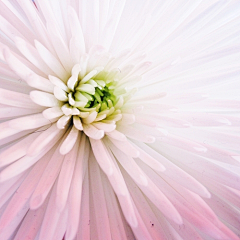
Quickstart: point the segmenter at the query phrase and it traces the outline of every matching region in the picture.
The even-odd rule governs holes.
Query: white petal
[[[59,147],[58,147],[50,159],[46,168],[38,182],[36,187],[35,188],[30,200],[30,208],[34,210],[40,207],[46,199],[50,191],[53,186],[56,179],[57,178],[61,168],[64,156],[59,153]]]
[[[127,139],[125,135],[120,132],[116,130],[114,130],[110,132],[106,132],[106,135],[113,139],[120,141],[126,141]]]
[[[14,55],[13,54],[9,49],[4,49],[4,50],[3,54],[6,61],[10,67],[20,78],[24,80],[27,79],[28,76],[34,72],[24,64],[19,58]]]
[[[51,72],[50,68],[46,65],[40,57],[36,49],[30,44],[26,41],[18,37],[15,37],[15,41],[16,45],[21,53],[33,64],[45,74]]]
[[[11,91],[4,89],[0,89],[0,103],[7,105],[16,107],[33,109],[36,108],[42,109],[43,108],[33,102],[29,96],[29,95],[17,92]]]
[[[58,224],[61,220],[59,219],[63,216],[65,220],[66,215],[61,212],[57,210],[55,199],[56,199],[56,184],[55,184],[50,194],[50,197],[47,208],[45,212],[44,218],[42,222],[40,231],[39,236],[40,239],[53,239],[55,231],[56,231]],[[59,230],[59,232],[63,232],[61,231]]]
[[[96,140],[92,138],[90,138],[90,140],[93,152],[96,159],[101,167],[108,176],[112,175],[113,171],[112,164],[112,160],[104,145],[104,143],[100,140]]]
[[[50,107],[56,107],[60,105],[60,103],[53,94],[48,93],[39,91],[33,91],[31,92],[30,93],[30,97],[32,100],[32,101],[41,106]]]
[[[33,156],[37,154],[42,151],[42,150],[47,148],[53,144],[54,145],[57,141],[63,135],[64,131],[60,130],[62,129],[57,128],[56,123],[49,128],[41,133],[40,136],[35,139],[29,147],[27,155],[28,154],[29,156]]]
[[[72,108],[69,104],[64,104],[61,108],[61,110],[64,114],[68,116],[68,115],[72,115],[72,111],[73,113]]]
[[[59,100],[64,102],[68,100],[68,97],[66,92],[60,88],[56,86],[54,88],[54,96]]]
[[[28,200],[31,195],[41,176],[44,171],[45,168],[48,161],[45,158],[45,161],[40,161],[35,165],[30,173],[26,178],[18,189],[18,193],[16,191],[12,198],[4,212],[5,213],[1,216],[0,223],[4,230],[0,235],[6,239],[9,239],[12,233],[22,220],[28,210]]]
[[[53,119],[59,117],[61,117],[63,114],[63,112],[61,108],[59,107],[51,107],[53,108],[49,108],[43,111],[43,113],[42,113],[45,118],[48,119]]]
[[[83,124],[83,129],[84,133],[92,139],[94,139],[98,140],[104,137],[104,132],[103,130],[99,130],[96,128],[91,124]]]
[[[37,89],[51,93],[53,93],[53,91],[54,85],[47,79],[35,74],[31,74],[26,78],[26,83],[27,81],[28,85]]]
[[[99,239],[104,239],[109,240],[111,239],[111,235],[110,224],[109,225],[110,220],[108,216],[107,205],[107,200],[104,195],[103,186],[99,167],[96,160],[90,154],[89,163],[89,171],[91,168],[89,179],[90,177],[91,188],[92,200],[94,211],[95,221],[95,225],[94,229],[96,230],[96,233],[91,235],[95,238],[95,236],[99,237]]]
[[[57,26],[56,25],[53,21],[48,21],[47,24],[47,29],[49,33],[50,31],[50,38],[52,42],[53,46],[62,65],[67,72],[71,70],[73,64],[68,47],[66,43],[60,33]]]
[[[98,113],[95,111],[91,112],[86,118],[82,118],[84,119],[82,120],[84,124],[89,124],[95,121],[96,118]]]
[[[133,139],[144,142],[149,143],[151,143],[155,141],[155,137],[154,137],[150,135],[147,135],[149,134],[142,131],[139,131],[138,129],[131,127],[127,125],[128,126],[124,126],[124,127],[119,125],[117,128],[117,130],[121,132],[127,136]]]
[[[29,144],[41,133],[34,133],[36,134],[31,134],[12,146],[0,153],[0,167],[2,167],[11,163],[17,160],[26,155]]]
[[[68,134],[66,138],[62,144],[60,148],[60,153],[63,155],[67,154],[73,147],[76,143],[78,136],[79,130],[77,129],[73,126],[71,130]]]
[[[14,129],[18,129],[22,131],[23,130],[33,129],[47,125],[51,124],[51,122],[47,119],[45,117],[44,118],[42,113],[38,114],[27,116],[20,118],[19,118],[9,121],[9,126]]]
[[[57,209],[61,212],[64,208],[67,202],[68,196],[73,175],[75,166],[75,164],[77,157],[78,151],[77,151],[79,144],[75,144],[75,145],[72,151],[71,151],[66,155],[65,155],[64,159],[58,179],[57,184],[56,198],[55,199]]]
[[[153,169],[156,171],[161,172],[165,171],[166,169],[163,164],[158,161],[145,151],[143,149],[144,144],[139,142],[137,142],[137,146],[140,146],[138,147],[137,148],[140,153],[139,157],[144,163],[148,165]]]
[[[137,166],[133,158],[124,154],[124,153],[118,150],[114,145],[110,143],[110,148],[113,152],[114,155],[118,160],[121,164],[126,170],[134,180],[136,182],[140,184],[141,185],[146,186],[148,185],[148,181],[145,175]]]
[[[135,122],[135,115],[134,114],[130,114],[124,113],[122,114],[121,123],[124,124],[131,124]]]
[[[80,215],[78,214],[81,213],[82,215],[81,206],[85,206],[82,199],[84,198],[84,194],[82,190],[84,177],[87,170],[88,161],[89,153],[90,147],[89,149],[89,144],[86,140],[86,136],[82,134],[78,154],[75,170],[72,181],[69,196],[69,202],[71,203],[69,206],[69,215],[70,215],[66,233],[66,237],[70,239],[74,238],[74,237],[77,233],[79,230]]]
[[[98,74],[99,70],[95,69],[93,70],[86,75],[81,81],[82,85],[83,84],[89,80],[93,77]]]
[[[68,79],[67,84],[68,88],[72,90],[73,92],[76,86],[76,84],[78,80],[78,74],[74,75],[73,75]]]
[[[130,143],[131,142],[127,140],[123,141],[123,140],[120,141],[110,137],[109,140],[119,149],[124,153],[128,155],[129,156],[136,158],[139,157],[140,152],[138,151],[136,147],[135,147]],[[109,134],[108,136],[110,136]]]
[[[35,45],[37,50],[39,54],[43,60],[52,70],[58,77],[64,80],[67,79],[67,78],[69,75],[63,67],[51,52],[39,42],[36,39],[35,41]]]
[[[61,117],[57,122],[57,127],[60,129],[64,129],[69,122],[69,120],[70,120],[72,116],[71,115],[67,116],[65,116],[65,115]]]
[[[84,37],[82,32],[82,28],[75,10],[71,7],[68,8],[68,13],[72,38],[70,42],[74,47],[72,50],[73,51],[78,52],[74,54],[76,54],[75,61],[77,60],[78,62],[80,59],[80,53],[84,53],[85,51],[85,46]],[[71,47],[70,46],[70,51],[71,51]],[[74,52],[72,52],[73,55]],[[76,44],[73,44],[74,43]],[[77,48],[77,51],[76,50]]]
[[[75,89],[77,90],[85,92],[90,94],[93,95],[95,94],[95,88],[90,84],[81,84]]]
[[[111,131],[115,130],[116,126],[115,124],[108,124],[100,122],[93,122],[95,123],[91,124],[100,130],[104,130],[104,132],[113,132]]]
[[[0,119],[5,119],[18,117],[28,115],[37,113],[41,111],[42,110],[37,109],[33,109],[21,108],[13,107],[4,105],[4,107],[1,107],[0,115]]]
[[[51,83],[52,83],[56,86],[57,86],[66,92],[69,92],[69,89],[68,88],[62,80],[54,76],[49,75],[49,79]]]
[[[80,118],[77,116],[73,116],[73,121],[74,125],[78,130],[82,131],[83,129],[83,128]]]

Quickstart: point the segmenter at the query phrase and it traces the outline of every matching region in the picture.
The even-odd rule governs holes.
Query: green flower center
[[[116,103],[118,98],[115,96],[114,92],[115,82],[113,81],[109,81],[106,77],[107,73],[106,72],[102,72],[99,76],[96,76],[84,83],[82,83],[81,78],[79,81],[77,85],[72,93],[72,96],[77,103],[76,105],[81,110],[87,111],[87,109],[94,108],[99,112],[99,111],[103,111],[114,106]],[[87,104],[83,107],[80,107],[81,104],[79,102]]]
[[[77,129],[82,130],[87,134],[89,129],[97,128],[101,131],[105,124],[109,125],[107,128],[111,130],[115,129],[117,121],[121,120],[122,114],[120,109],[124,102],[124,95],[126,92],[124,88],[118,86],[118,80],[116,76],[119,74],[119,71],[113,71],[109,72],[101,68],[96,68],[89,72],[84,74],[81,71],[80,65],[75,65],[72,70],[72,75],[65,83],[59,79],[52,77],[50,78],[51,82],[55,84],[54,91],[54,95],[61,103],[61,109],[64,115],[57,122],[59,128],[64,128],[67,123],[72,119],[74,125]],[[100,136],[105,134],[101,132]]]

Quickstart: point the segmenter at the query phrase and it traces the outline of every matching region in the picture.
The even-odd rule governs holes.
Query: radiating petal
[[[18,0],[14,1],[0,0],[0,7],[0,240],[113,240],[213,240],[239,240],[240,209],[240,154],[239,150],[240,138],[240,80],[240,47],[239,43],[240,5],[238,1],[169,0],[165,1],[145,0]]]

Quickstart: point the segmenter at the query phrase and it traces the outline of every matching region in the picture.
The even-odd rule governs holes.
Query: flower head
[[[239,26],[240,6],[237,1],[190,1],[184,0],[156,1],[112,0],[100,1],[96,0],[70,1],[25,0],[9,1],[1,0],[0,5],[0,120],[0,239],[77,240],[108,240],[205,239],[239,240],[240,179],[239,126]]]

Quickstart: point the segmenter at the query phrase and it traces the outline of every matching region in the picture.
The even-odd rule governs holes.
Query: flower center
[[[113,131],[116,127],[116,122],[122,118],[121,110],[120,109],[124,102],[123,95],[127,92],[123,89],[120,90],[117,86],[118,81],[116,77],[118,72],[108,72],[102,67],[97,67],[86,74],[78,63],[73,67],[71,77],[64,82],[56,77],[49,76],[50,81],[54,84],[54,95],[61,103],[61,110],[63,115],[57,122],[58,128],[63,129],[69,122],[71,120],[77,129],[85,132],[90,137],[98,139],[104,137],[104,132]]]

